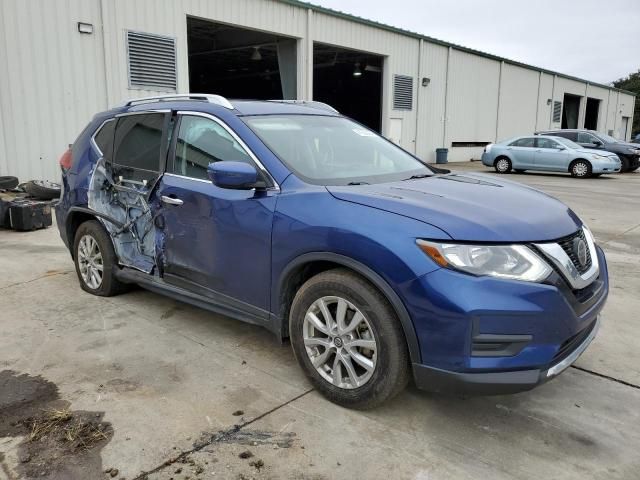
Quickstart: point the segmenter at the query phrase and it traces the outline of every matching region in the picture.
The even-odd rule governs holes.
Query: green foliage
[[[631,74],[626,77],[617,80],[612,83],[614,87],[630,91],[636,94],[636,102],[634,114],[632,132],[634,136],[638,133],[640,133],[640,69],[636,72]]]

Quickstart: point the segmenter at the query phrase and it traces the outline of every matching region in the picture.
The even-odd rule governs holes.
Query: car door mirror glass
[[[221,188],[244,190],[248,190],[254,188],[264,187],[264,182],[258,181],[258,173],[255,167],[245,162],[231,161],[220,161],[208,164],[207,173],[209,178],[213,184]]]

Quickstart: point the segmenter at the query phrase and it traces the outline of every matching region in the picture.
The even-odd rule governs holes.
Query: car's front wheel
[[[319,274],[307,281],[298,291],[293,301],[289,322],[291,343],[297,360],[315,387],[329,400],[346,407],[362,409],[374,407],[390,399],[405,387],[409,379],[409,361],[406,340],[396,315],[386,298],[372,285],[360,276],[346,269],[333,269]]]
[[[494,167],[497,173],[505,174],[511,172],[512,168],[512,164],[509,158],[505,157],[500,157],[494,162]]]
[[[82,289],[95,295],[102,296],[112,296],[120,293],[125,289],[125,285],[118,281],[115,274],[117,268],[117,260],[111,240],[102,225],[97,220],[90,220],[81,224],[76,231],[74,239],[74,258],[76,270]]]
[[[584,160],[577,160],[572,163],[570,170],[572,176],[578,178],[585,178],[590,177],[592,173],[592,169],[591,165],[588,161]]]

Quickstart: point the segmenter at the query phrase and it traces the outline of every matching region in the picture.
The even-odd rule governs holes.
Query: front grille
[[[562,239],[557,242],[569,257],[580,274],[583,274],[588,271],[592,264],[592,260],[586,237],[582,228],[575,233]],[[581,265],[577,257],[574,247],[574,240],[577,238],[581,238],[587,246],[586,250],[587,260],[584,265]]]
[[[592,323],[581,331],[564,341],[561,345],[558,351],[551,361],[551,364],[554,364],[561,360],[570,353],[582,343],[588,336],[596,325],[597,321],[593,321]]]

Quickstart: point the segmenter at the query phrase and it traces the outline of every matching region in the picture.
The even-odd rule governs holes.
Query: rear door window
[[[579,132],[577,135],[577,142],[583,144],[590,144],[594,143],[599,140],[598,139],[592,135],[588,133],[584,132]]]
[[[557,131],[552,133],[554,134],[552,135],[562,137],[576,142],[577,134],[578,133],[574,132]]]
[[[113,165],[127,172],[131,172],[133,177],[138,176],[134,172],[148,172],[159,173],[163,168],[162,153],[166,148],[166,137],[163,133],[166,127],[168,116],[163,113],[140,114],[128,115],[119,118],[115,133]]]
[[[529,138],[522,138],[515,141],[510,144],[510,146],[522,147],[526,147],[530,148],[534,147],[534,143],[535,139],[531,138],[527,137]]]

